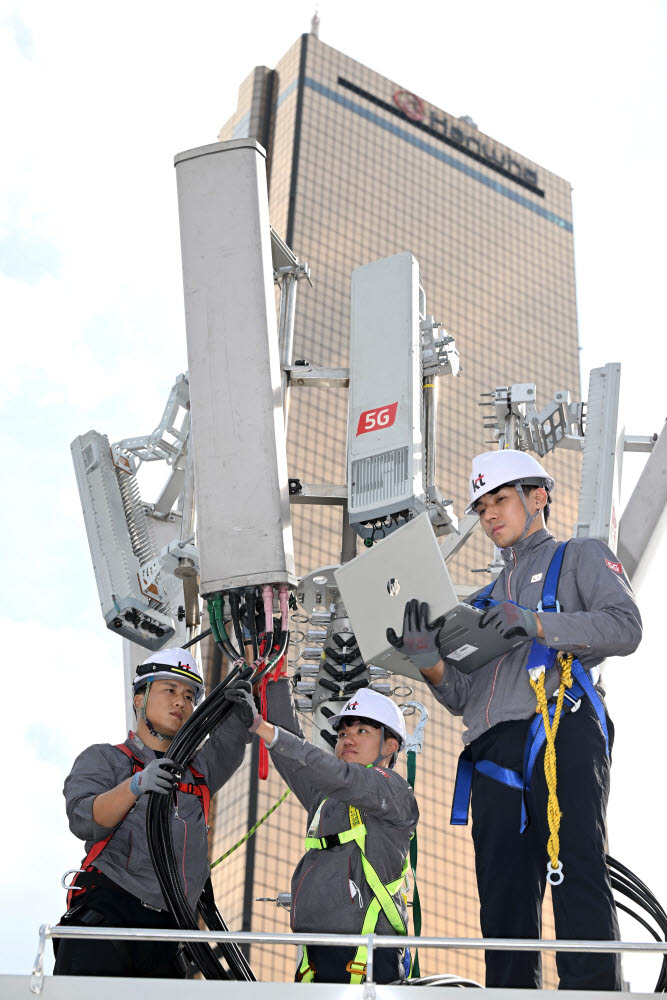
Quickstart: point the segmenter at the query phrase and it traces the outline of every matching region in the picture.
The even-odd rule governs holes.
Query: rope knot
[[[559,667],[559,673],[561,682],[567,689],[571,688],[573,683],[572,670],[572,665],[574,660],[574,656],[572,653],[566,654],[559,652],[557,658],[557,663]]]
[[[553,886],[563,881],[562,864],[559,860],[559,829],[562,816],[557,797],[557,777],[555,741],[562,712],[565,689],[572,687],[572,663],[574,658],[572,654],[563,654],[559,652],[557,661],[560,668],[560,681],[553,720],[550,720],[543,673],[536,679],[529,679],[536,696],[538,711],[542,716],[546,740],[544,766],[549,795],[547,809],[550,834],[547,846],[547,850],[550,860],[548,867],[549,875],[553,874],[556,878],[548,877]]]

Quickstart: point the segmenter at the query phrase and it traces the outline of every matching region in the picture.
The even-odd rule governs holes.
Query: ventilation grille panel
[[[410,481],[408,473],[409,457],[408,446],[353,461],[351,467],[351,480],[349,486],[349,505],[350,513],[385,504],[410,493]]]

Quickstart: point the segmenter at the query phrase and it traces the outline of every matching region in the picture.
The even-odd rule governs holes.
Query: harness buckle
[[[574,713],[578,711],[581,706],[582,701],[581,697],[577,699],[573,698],[566,690],[564,693],[564,697],[570,702],[571,706],[569,710],[570,713]]]
[[[61,879],[61,883],[62,888],[68,891],[72,890],[77,891],[82,887],[77,887],[75,883],[67,884],[65,880],[70,875],[82,874],[86,873],[87,869],[71,869],[64,873]]]
[[[340,838],[339,834],[334,834],[332,835],[327,835],[320,838],[324,849],[333,848],[331,847],[340,846]]]
[[[298,982],[302,982],[306,976],[310,973],[312,973],[314,977],[317,971],[314,966],[313,967],[309,960],[306,968],[298,968],[296,975],[296,979]]]
[[[535,610],[537,612],[550,611],[554,611],[557,613],[561,613],[561,606],[557,597],[555,600],[555,604],[546,609],[544,608],[542,599],[541,597]]]
[[[352,974],[361,975],[366,975],[366,963],[359,962],[352,960],[347,963],[346,970]]]

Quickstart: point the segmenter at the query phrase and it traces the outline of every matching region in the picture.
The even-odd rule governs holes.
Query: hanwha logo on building
[[[421,99],[412,93],[404,90],[394,92],[393,98],[394,102],[397,106],[407,117],[413,121],[422,121],[425,114],[424,107]]]

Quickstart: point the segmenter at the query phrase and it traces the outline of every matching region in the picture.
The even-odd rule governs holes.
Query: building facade
[[[300,286],[297,304],[294,357],[334,368],[348,362],[350,275],[356,266],[409,249],[419,261],[427,308],[455,339],[461,358],[463,377],[439,379],[437,484],[460,515],[467,501],[467,480],[472,456],[491,447],[479,395],[515,382],[535,382],[543,406],[561,388],[579,398],[579,367],[570,184],[480,131],[472,120],[456,118],[309,35],[303,35],[273,70],[258,66],[241,86],[237,111],[221,130],[219,139],[254,137],[267,149],[271,223],[293,251],[310,265],[314,288]],[[418,762],[416,791],[420,807],[418,879],[425,935],[480,936],[470,830],[449,825],[449,806],[461,740],[461,725],[420,688],[411,697],[425,699],[430,714],[424,751]],[[273,903],[254,901],[289,889],[290,873],[303,848],[304,818],[300,805],[288,798],[251,840],[213,870],[218,903],[230,927],[288,931],[288,915]],[[288,435],[289,475],[307,483],[345,483],[346,389],[292,389]],[[231,847],[285,790],[273,772],[265,782],[256,781],[254,756],[219,797],[211,848],[214,859]],[[340,508],[299,506],[292,509],[298,572],[340,561]],[[544,460],[557,482],[550,526],[558,537],[568,537],[576,519],[580,458],[572,452],[560,452]],[[478,531],[449,565],[457,583],[482,586],[490,577],[471,572],[485,568],[493,556],[490,543]],[[477,952],[427,952],[421,953],[421,973],[456,972],[483,982],[483,958]],[[290,979],[296,955],[253,948],[251,962],[262,979]]]

